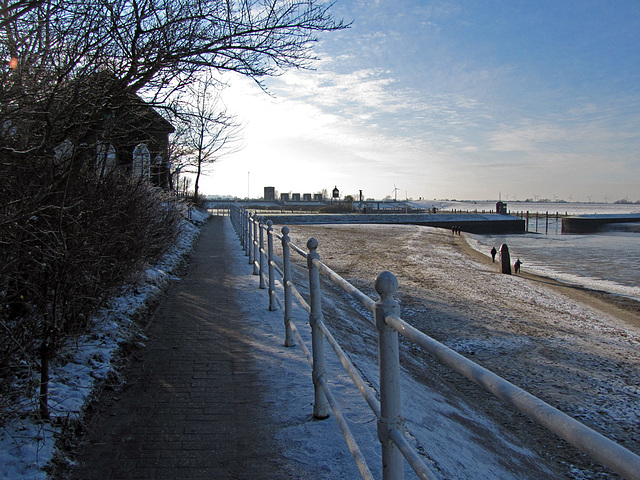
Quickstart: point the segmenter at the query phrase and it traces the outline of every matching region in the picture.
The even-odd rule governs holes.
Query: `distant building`
[[[500,201],[499,200],[496,204],[496,212],[499,214],[507,215],[507,203]]]
[[[296,193],[281,193],[279,196],[279,201],[284,203],[291,202],[325,202],[325,194],[321,193],[302,193],[304,194]],[[273,200],[269,200],[271,199],[270,195],[267,191],[267,189],[271,189],[274,187],[265,187],[265,195],[264,197],[266,201],[271,201],[275,200],[275,191],[273,191]]]
[[[275,201],[275,187],[264,187],[264,200],[267,201]]]

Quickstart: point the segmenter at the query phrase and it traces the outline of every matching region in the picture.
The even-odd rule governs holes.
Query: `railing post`
[[[319,325],[323,318],[322,313],[319,271],[318,267],[314,265],[313,260],[319,260],[319,255],[317,252],[318,242],[314,237],[308,240],[307,245],[309,252],[307,259],[309,274],[310,305],[311,311],[309,319],[312,336],[312,353],[313,359],[312,376],[314,387],[314,417],[318,419],[323,419],[329,417],[329,404],[322,388],[321,383],[325,376],[324,353],[324,337]]]
[[[253,253],[252,257],[253,269],[253,274],[258,276],[259,272],[257,262],[258,255],[259,251],[258,238],[258,218],[254,212],[253,219],[253,236],[252,247]]]
[[[245,236],[244,221],[244,211],[242,208],[238,213],[238,232],[243,249],[244,249],[245,243],[245,239],[244,234]]]
[[[252,229],[254,212],[249,212],[247,216],[247,246],[248,264],[253,264],[253,234]]]
[[[259,272],[260,277],[259,282],[259,289],[265,289],[264,272],[265,274],[264,265],[265,256],[264,253],[264,224],[261,222],[259,226],[259,268]]]
[[[245,256],[248,256],[249,254],[249,211],[245,210],[244,213],[244,218],[243,227],[245,240],[244,242]]]
[[[230,205],[229,210],[229,214],[230,220],[234,229],[237,235],[237,229],[235,221],[235,207],[232,205]]]
[[[389,432],[394,429],[404,432],[404,420],[402,416],[398,337],[398,333],[386,323],[385,318],[389,315],[399,315],[399,306],[394,297],[398,289],[398,280],[391,272],[382,271],[375,280],[374,287],[381,298],[375,303],[375,323],[378,331],[379,345],[380,403],[380,417],[378,421],[378,436],[382,446],[383,480],[402,480],[404,476],[403,456],[398,448],[389,437]]]
[[[241,215],[240,211],[240,207],[236,205],[235,207],[234,205],[234,227],[236,234],[238,237],[240,241],[240,242],[242,246],[242,240],[240,215]]]
[[[284,311],[285,339],[284,346],[289,347],[295,346],[294,335],[291,326],[291,322],[293,318],[292,311],[292,297],[291,286],[292,278],[291,273],[290,250],[289,244],[290,240],[289,234],[290,230],[287,226],[284,226],[281,231],[283,235],[282,238],[283,262],[283,275],[284,297]]]
[[[234,210],[234,226],[236,233],[236,234],[239,238],[241,241],[240,221],[240,216],[239,207],[235,205]]]
[[[273,311],[277,309],[276,308],[274,298],[274,272],[273,263],[274,259],[273,248],[273,222],[269,219],[267,223],[268,227],[267,229],[268,257],[267,259],[268,263],[268,284],[269,306],[269,311]]]
[[[246,256],[248,254],[247,251],[247,213],[246,209],[243,208],[241,216],[241,221],[242,241],[242,245]]]

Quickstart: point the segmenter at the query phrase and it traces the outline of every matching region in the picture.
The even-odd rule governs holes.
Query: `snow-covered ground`
[[[401,316],[419,329],[639,453],[640,394],[640,330],[521,277],[500,275],[490,266],[473,261],[459,250],[450,232],[426,227],[365,225],[313,226],[291,226],[292,240],[304,250],[308,237],[318,237],[321,260],[374,299],[373,280],[381,270],[390,270],[399,277]],[[616,478],[570,447],[428,357],[421,350],[402,341],[404,414],[418,450],[423,452],[439,478],[473,479],[572,478],[577,479]],[[233,292],[254,333],[256,346],[270,359],[260,364],[266,399],[286,425],[277,438],[285,454],[309,473],[308,478],[360,478],[359,474],[333,417],[321,422],[311,420],[313,393],[310,368],[300,348],[283,348],[284,329],[281,311],[268,311],[267,290],[261,290],[228,221],[224,233],[236,247],[233,262]],[[376,337],[369,313],[335,287],[323,285],[325,320],[372,388],[377,388]],[[125,335],[114,327],[127,324],[122,312],[105,314],[104,329],[85,341],[75,355],[77,367],[60,373],[76,387],[55,387],[60,405],[77,412],[91,389],[91,377],[106,376],[116,343]],[[0,478],[23,479],[46,478],[40,468],[50,459],[56,428],[41,429],[27,420],[0,434]],[[328,374],[336,395],[375,478],[381,478],[381,462],[375,417],[327,346]],[[309,339],[306,311],[296,305],[294,318],[303,337]],[[303,268],[295,268],[295,280],[303,286],[307,275]],[[406,478],[416,477],[407,469]],[[158,289],[157,282],[147,288]]]

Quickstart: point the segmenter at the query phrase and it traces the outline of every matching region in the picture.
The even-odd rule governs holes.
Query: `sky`
[[[243,126],[242,149],[218,160],[201,184],[203,194],[261,198],[266,185],[281,193],[315,193],[339,187],[341,196],[363,194],[365,198],[548,200],[593,201],[640,200],[640,0],[494,1],[338,0],[332,9],[334,16],[353,23],[348,30],[322,34],[315,48],[313,70],[295,70],[264,81],[271,95],[264,93],[252,81],[238,76],[228,78],[229,86],[223,93],[224,104]]]

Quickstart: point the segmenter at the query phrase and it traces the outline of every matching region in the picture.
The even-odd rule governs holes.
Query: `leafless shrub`
[[[0,167],[0,176],[8,180],[0,192],[0,280],[3,301],[0,310],[0,408],[11,406],[17,395],[34,394],[37,383],[30,380],[32,371],[40,371],[40,412],[43,417],[48,417],[47,399],[48,362],[59,348],[75,336],[85,332],[91,315],[99,305],[137,269],[157,259],[174,243],[179,229],[180,215],[167,194],[140,181],[134,181],[118,174],[100,177],[89,169],[76,171],[73,177],[61,175],[47,158],[37,158],[25,163],[23,156],[20,162],[12,162],[10,158],[3,158]]]

